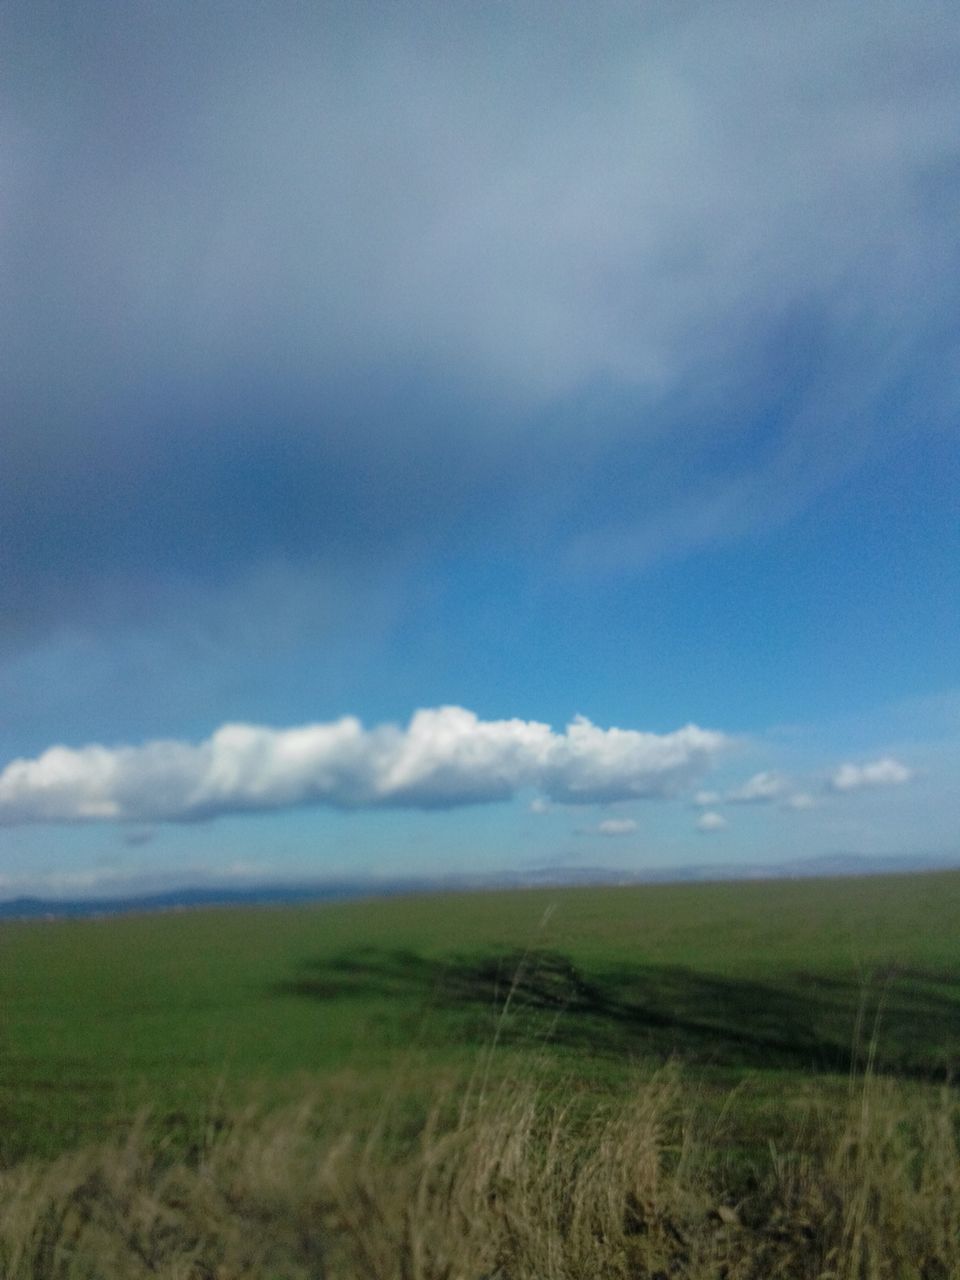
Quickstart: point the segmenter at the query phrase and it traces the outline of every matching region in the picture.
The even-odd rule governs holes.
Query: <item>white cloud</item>
[[[722,797],[719,792],[707,790],[700,790],[693,796],[693,804],[698,807],[704,808],[708,808],[721,802]]]
[[[852,763],[844,763],[833,773],[829,781],[830,788],[837,792],[844,793],[864,789],[901,785],[910,781],[915,776],[911,769],[891,757],[885,757],[878,760],[860,765]]]
[[[783,776],[773,772],[766,771],[755,774],[741,786],[728,792],[725,799],[731,803],[766,803],[779,798],[787,788],[787,781]]]
[[[521,788],[536,787],[547,799],[574,805],[673,795],[695,780],[730,742],[724,734],[689,725],[667,735],[600,727],[579,716],[560,734],[544,723],[519,720],[484,721],[461,707],[418,710],[405,728],[387,724],[368,730],[354,717],[288,729],[226,723],[204,742],[157,741],[138,746],[70,748],[56,745],[36,758],[14,760],[0,774],[0,824],[91,821],[184,822],[223,814],[320,804],[346,809],[381,807],[440,808],[509,799]]]
[[[727,819],[720,813],[713,811],[708,811],[699,818],[696,824],[697,830],[704,833],[711,833],[723,830],[729,825]]]
[[[796,811],[803,811],[811,809],[816,806],[816,801],[813,796],[805,792],[796,792],[785,797],[782,802],[782,807]]]
[[[632,819],[624,819],[610,818],[600,822],[596,830],[598,834],[611,837],[632,834],[638,829],[638,823]]]
[[[550,802],[541,796],[537,796],[530,802],[529,811],[534,814],[541,815],[550,812],[551,808]]]
[[[691,725],[665,735],[613,728],[602,730],[583,717],[576,717],[563,735],[552,735],[550,749],[537,783],[552,799],[574,804],[676,794],[706,770],[716,755],[732,744],[731,740],[721,733]]]

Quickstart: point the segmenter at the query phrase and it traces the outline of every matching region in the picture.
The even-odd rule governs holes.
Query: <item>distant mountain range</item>
[[[840,854],[773,864],[705,864],[632,870],[578,866],[553,866],[475,875],[262,883],[240,887],[214,884],[178,887],[163,891],[120,896],[61,898],[24,896],[0,902],[0,920],[74,918],[198,908],[294,904],[429,893],[519,888],[765,880],[862,876],[960,868],[960,852],[953,855],[931,854],[882,858]]]

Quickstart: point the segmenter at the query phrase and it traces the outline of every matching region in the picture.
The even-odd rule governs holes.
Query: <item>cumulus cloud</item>
[[[696,824],[697,830],[703,833],[711,833],[718,832],[725,829],[729,825],[727,819],[721,814],[715,811],[706,811],[698,820]]]
[[[862,764],[842,763],[829,779],[829,788],[836,792],[845,793],[866,789],[881,788],[905,784],[913,778],[914,771],[892,757],[884,757],[875,761]]]
[[[13,760],[0,774],[0,823],[110,821],[183,822],[225,814],[319,804],[345,809],[392,807],[431,809],[510,799],[521,788],[533,787],[549,800],[575,805],[673,795],[697,779],[730,741],[723,733],[688,725],[667,735],[598,726],[579,716],[560,734],[544,723],[520,720],[484,721],[461,707],[418,710],[405,728],[387,724],[367,730],[356,717],[286,729],[227,723],[204,742],[157,741],[138,746],[52,747],[36,758]]]
[[[638,827],[637,821],[630,819],[608,818],[600,822],[596,829],[598,834],[611,837],[627,835],[635,832]]]
[[[693,804],[698,807],[703,808],[709,808],[721,802],[722,798],[720,792],[709,790],[701,790],[696,792],[693,798]]]
[[[812,795],[806,792],[796,792],[786,796],[782,802],[782,807],[786,809],[797,811],[804,811],[816,807],[816,800]]]
[[[725,798],[730,803],[769,803],[781,797],[787,788],[787,780],[780,774],[764,770],[754,775],[739,787],[728,791]]]

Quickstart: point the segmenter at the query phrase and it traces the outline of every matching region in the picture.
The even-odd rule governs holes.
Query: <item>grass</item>
[[[857,1061],[855,1027],[883,1003],[883,1033],[875,1069],[908,1080],[946,1080],[960,1059],[960,873],[874,879],[534,891],[400,899],[296,908],[207,911],[0,926],[0,1165],[77,1146],[144,1106],[188,1146],[218,1106],[242,1107],[252,1096],[283,1102],[318,1082],[362,1111],[400,1072],[415,1070],[424,1093],[443,1077],[470,1070],[480,1050],[498,1036],[497,1072],[520,1072],[533,1049],[544,1058],[544,1073],[570,1074],[599,1091],[620,1088],[640,1063],[682,1059],[719,1103],[739,1080],[752,1080],[751,1099],[738,1107],[746,1137],[761,1139],[785,1083],[795,1090],[812,1075],[837,1094]],[[510,991],[510,1017],[500,1017]]]
[[[492,1087],[481,1080],[458,1092],[440,1092],[426,1112],[396,1128],[396,1111],[373,1112],[364,1126],[321,1137],[331,1126],[307,1103],[292,1111],[240,1116],[213,1133],[188,1160],[156,1146],[146,1125],[135,1125],[124,1138],[44,1162],[26,1162],[0,1175],[0,1273],[8,1280],[87,1280],[117,1276],[177,1280],[544,1280],[847,1280],[949,1280],[960,1273],[960,1161],[957,1102],[947,1089],[935,1097],[868,1074],[859,1081],[838,1123],[809,1105],[780,1128],[780,1138],[746,1184],[719,1159],[725,1134],[697,1112],[697,1090],[669,1067],[615,1100],[586,1097],[574,1079],[563,1093],[541,1088],[533,1074]]]
[[[5,1280],[97,1280],[120,1275],[187,1280],[557,1280],[948,1280],[960,1274],[960,1109],[952,1082],[960,1051],[960,873],[873,879],[452,895],[300,908],[210,911],[0,926],[0,1275]]]

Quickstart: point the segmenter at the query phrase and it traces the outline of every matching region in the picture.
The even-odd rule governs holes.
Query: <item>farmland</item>
[[[865,879],[506,892],[364,901],[312,907],[175,912],[106,919],[6,925],[0,931],[0,1160],[52,1153],[99,1135],[105,1126],[144,1106],[185,1126],[205,1116],[213,1101],[290,1097],[309,1083],[357,1099],[376,1097],[404,1071],[421,1083],[471,1069],[496,1043],[492,1069],[507,1073],[534,1051],[545,1066],[613,1090],[635,1066],[677,1059],[719,1088],[750,1079],[757,1097],[775,1096],[783,1081],[847,1077],[877,1025],[877,1066],[881,1072],[916,1081],[946,1079],[960,1060],[960,874]]]
[[[952,1084],[960,1053],[960,874],[869,879],[533,891],[414,897],[289,908],[204,910],[2,926],[0,931],[0,1272],[7,1279],[112,1277],[374,1280],[567,1280],[683,1276],[693,1280],[945,1280],[960,1270],[960,1117]]]

